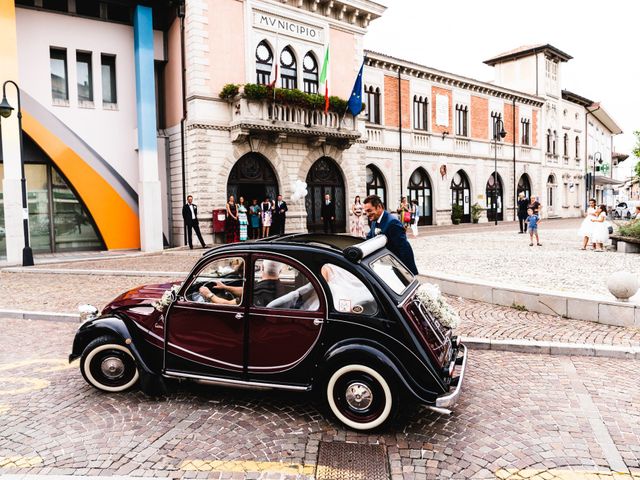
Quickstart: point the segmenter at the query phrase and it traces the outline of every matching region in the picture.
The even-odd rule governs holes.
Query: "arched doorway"
[[[386,186],[383,175],[375,165],[371,164],[366,166],[366,172],[367,196],[372,195],[376,195],[380,197],[384,204],[387,208],[386,190]]]
[[[335,226],[336,232],[344,232],[346,224],[345,193],[344,181],[338,165],[330,157],[322,157],[313,164],[308,173],[306,180],[308,192],[305,201],[305,205],[307,213],[307,227],[309,232],[323,232],[323,223],[321,219],[321,208],[324,195],[328,193],[331,197],[335,204],[336,212]]]
[[[419,225],[430,225],[433,223],[432,210],[432,195],[431,184],[427,172],[422,168],[417,168],[411,175],[409,179],[408,189],[409,191],[409,201],[416,200],[418,203]]]
[[[502,180],[499,174],[494,175],[492,172],[487,181],[486,188],[486,199],[487,217],[490,222],[497,220],[502,222],[503,218],[503,187]]]
[[[457,204],[463,206],[463,215],[461,221],[463,223],[471,223],[470,206],[470,185],[467,174],[463,170],[459,170],[453,177],[451,184],[451,204]]]
[[[526,174],[522,174],[518,182],[517,189],[517,194],[523,193],[525,194],[525,198],[530,199],[531,193],[531,184],[529,176],[525,173]]]
[[[552,215],[554,212],[555,206],[557,202],[556,193],[557,184],[555,176],[552,174],[550,174],[547,180],[547,210],[549,215]]]
[[[245,155],[239,159],[233,167],[228,178],[227,189],[227,196],[234,195],[236,202],[242,195],[245,200],[245,205],[250,205],[253,199],[257,199],[259,203],[268,196],[271,200],[275,200],[278,190],[278,183],[274,172],[271,166],[265,157],[257,153],[252,152]]]

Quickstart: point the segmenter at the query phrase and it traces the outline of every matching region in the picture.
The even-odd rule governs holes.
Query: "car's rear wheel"
[[[398,409],[399,395],[393,391],[393,382],[385,376],[383,372],[378,369],[358,364],[349,364],[336,369],[329,377],[326,387],[326,399],[331,411],[339,421],[351,428],[358,430],[370,430],[381,426],[393,418]]]
[[[98,389],[108,392],[122,392],[134,386],[139,378],[138,368],[134,358],[128,349],[109,336],[101,336],[90,342],[84,350],[80,362],[81,373],[88,383]]]

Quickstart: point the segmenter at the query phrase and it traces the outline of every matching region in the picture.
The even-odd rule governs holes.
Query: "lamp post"
[[[494,223],[497,227],[498,222],[497,215],[497,189],[498,185],[497,170],[497,145],[498,141],[506,137],[507,133],[504,129],[504,124],[501,118],[496,118],[494,125],[494,167],[493,178],[494,182],[493,189],[493,197]]]
[[[600,165],[603,163],[602,156],[600,152],[595,152],[593,156],[594,163],[593,164],[593,177],[592,181],[593,185],[593,198],[596,198],[596,181],[595,183],[596,177],[596,162],[600,164]]]
[[[20,90],[17,84],[11,80],[6,80],[3,84],[2,90],[3,96],[0,105],[0,116],[3,118],[8,118],[14,109],[7,100],[6,95],[6,87],[9,83],[13,85],[17,92],[17,111],[20,153],[21,175],[21,187],[23,215],[23,228],[24,240],[23,257],[22,266],[34,266],[33,254],[29,242],[29,226],[28,211],[27,196],[23,150],[22,117],[20,95]]]

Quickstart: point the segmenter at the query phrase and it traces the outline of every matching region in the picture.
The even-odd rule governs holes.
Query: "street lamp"
[[[23,228],[24,240],[23,257],[22,266],[34,266],[33,254],[29,242],[29,226],[27,196],[23,151],[22,117],[20,95],[20,90],[17,84],[11,80],[6,80],[3,84],[2,90],[3,96],[0,105],[0,116],[3,118],[8,118],[14,109],[7,100],[6,95],[6,85],[9,83],[13,85],[17,92],[17,100],[18,104],[17,111],[20,152],[21,174],[21,187],[23,215]]]
[[[594,161],[593,166],[593,198],[596,198],[596,184],[595,180],[596,176],[596,162],[602,165],[603,162],[601,153],[599,152],[595,152],[593,158]]]
[[[497,216],[497,190],[498,186],[497,169],[497,145],[498,141],[506,137],[507,133],[504,129],[504,124],[501,118],[496,118],[494,125],[494,167],[493,178],[494,182],[493,189],[493,202],[494,218],[496,227],[498,223]]]

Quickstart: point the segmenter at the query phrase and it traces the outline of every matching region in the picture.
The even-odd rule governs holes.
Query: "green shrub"
[[[222,99],[229,101],[236,97],[237,96],[239,92],[239,85],[237,84],[225,84],[218,96]]]
[[[461,221],[463,214],[463,206],[456,203],[452,205],[452,212],[451,216],[452,220],[454,223],[458,223]]]
[[[245,84],[244,89],[244,95],[247,99],[252,100],[262,100],[267,98],[272,90],[265,85],[253,84]]]
[[[640,221],[634,220],[622,225],[620,225],[617,233],[622,236],[630,237],[640,239]]]
[[[347,101],[344,100],[336,96],[330,96],[329,98],[330,110],[340,114],[344,114],[346,112],[347,106]]]
[[[474,223],[478,223],[483,210],[483,209],[476,201],[471,207],[471,214],[472,222]]]

